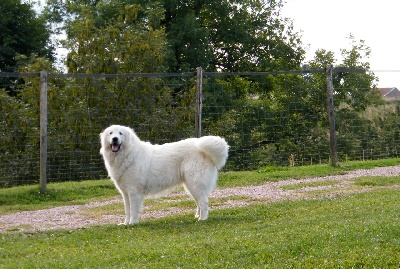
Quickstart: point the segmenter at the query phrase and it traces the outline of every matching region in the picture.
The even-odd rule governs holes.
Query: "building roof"
[[[383,98],[400,98],[400,91],[395,87],[391,87],[393,88],[378,88],[377,90],[379,91]]]

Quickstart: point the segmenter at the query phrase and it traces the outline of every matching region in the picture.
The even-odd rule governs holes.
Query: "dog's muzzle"
[[[120,143],[118,138],[117,137],[113,137],[112,140],[111,144],[111,148],[112,152],[116,153],[117,152],[119,151],[122,143]]]

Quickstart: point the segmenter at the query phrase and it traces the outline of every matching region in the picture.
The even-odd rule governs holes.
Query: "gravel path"
[[[257,186],[238,187],[234,188],[215,189],[210,198],[221,198],[216,205],[211,205],[211,215],[213,209],[245,206],[252,203],[267,202],[273,202],[285,200],[308,199],[318,196],[330,197],[363,191],[367,191],[369,187],[359,188],[355,188],[351,185],[353,180],[358,177],[365,176],[400,176],[400,165],[396,166],[353,171],[342,175],[303,179],[299,180],[288,180],[272,182]],[[94,217],[84,213],[89,209],[116,203],[122,203],[122,198],[101,202],[94,202],[83,205],[64,206],[48,209],[33,211],[26,211],[4,215],[0,215],[0,233],[13,232],[32,232],[44,230],[67,229],[73,229],[82,228],[94,225],[109,224],[116,224],[123,220],[124,215],[104,215],[100,217]],[[164,210],[153,210],[145,206],[141,218],[160,218],[168,215],[181,213],[190,211],[179,208],[166,206]],[[332,181],[332,184],[320,184],[322,186],[297,188],[290,190],[282,187],[295,184],[317,182],[325,182]],[[182,198],[183,193],[175,193],[168,196],[174,201],[174,197],[180,199],[192,199],[188,197]],[[165,205],[169,202],[165,200]]]

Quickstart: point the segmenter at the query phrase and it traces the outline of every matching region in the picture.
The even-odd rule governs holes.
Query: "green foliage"
[[[0,103],[1,107],[0,130],[0,143],[2,146],[3,152],[0,157],[2,165],[2,174],[6,177],[1,179],[5,181],[4,185],[13,184],[13,182],[7,180],[7,178],[19,177],[27,183],[34,183],[30,174],[27,174],[27,171],[33,171],[37,164],[36,152],[38,148],[37,139],[37,114],[31,113],[30,108],[14,98],[9,96],[7,92],[3,89],[0,89]],[[0,186],[4,186],[1,182]]]
[[[377,137],[382,137],[383,139],[379,143],[379,148],[383,150],[388,156],[395,156],[399,154],[400,148],[398,147],[400,138],[400,101],[398,100],[393,102],[385,104],[385,110],[378,114],[378,113],[371,120],[377,128]]]
[[[51,31],[47,24],[45,17],[37,14],[31,1],[11,0],[0,1],[0,72],[17,72],[21,66],[19,57],[29,57],[32,55],[37,55],[54,61],[54,45],[50,40]],[[0,78],[0,88],[4,88],[8,95],[15,97],[18,93],[24,83],[23,79],[17,78],[6,78]]]
[[[307,89],[312,86],[301,75],[279,75],[277,76],[257,76],[245,78],[238,77],[230,79],[217,80],[212,84],[207,83],[204,89],[204,128],[206,132],[219,134],[227,138],[232,147],[230,159],[235,168],[244,169],[255,169],[264,165],[287,165],[290,154],[298,154],[301,159],[306,158],[308,163],[317,162],[327,159],[329,150],[327,140],[327,133],[323,130],[321,121],[325,119],[325,105],[314,101],[317,100],[316,93]],[[304,148],[312,148],[314,155],[300,156],[304,154]],[[244,161],[251,158],[252,162]]]
[[[69,51],[66,63],[69,73],[115,74],[193,71],[199,65],[207,71],[270,71],[299,69],[304,56],[300,37],[293,29],[291,21],[283,18],[279,14],[283,1],[188,1],[109,0],[89,1],[85,0],[69,1],[49,0],[42,17],[65,30],[67,38],[62,42]],[[98,153],[98,134],[109,124],[119,123],[134,127],[142,139],[158,144],[193,136],[195,81],[193,77],[186,76],[149,78],[132,76],[84,78],[78,76],[63,78],[49,78],[48,96],[49,102],[49,178],[54,181],[77,179],[100,178],[105,175],[104,166]],[[203,83],[203,135],[213,134],[225,137],[232,148],[226,170],[253,170],[268,165],[297,166],[307,164],[327,163],[329,159],[329,138],[327,130],[326,95],[326,73],[314,73],[299,74],[244,76],[205,76]],[[388,110],[379,117],[365,118],[363,112],[374,106],[378,108],[383,102],[373,89],[376,78],[373,73],[345,72],[334,72],[336,121],[340,159],[345,160],[397,157],[400,132],[397,110]],[[2,177],[24,179],[16,184],[38,181],[38,166],[39,77],[13,81],[15,98],[11,99],[2,94],[0,102],[4,105],[2,137],[6,154],[3,163],[10,163]],[[356,42],[350,35],[350,49],[342,49],[343,63],[334,67],[357,69],[370,68],[367,59],[371,51],[363,41]],[[51,62],[37,55],[19,55],[19,70],[25,72],[38,72],[42,70],[57,73]],[[308,66],[312,69],[320,69],[338,61],[332,52],[320,49]]]
[[[0,89],[1,116],[0,121],[0,140],[4,154],[0,155],[0,160],[2,164],[0,186],[5,187],[16,185],[37,183],[39,178],[38,174],[39,154],[39,126],[40,88],[40,77],[24,78],[24,84],[16,83],[13,89],[13,93],[17,96],[10,96],[6,89]],[[37,57],[35,54],[31,54],[29,58],[23,55],[17,57],[20,67],[19,71],[24,72],[38,72],[42,70],[54,71],[49,59]],[[18,181],[9,180],[17,178]]]
[[[366,61],[371,52],[369,47],[365,46],[365,41],[361,40],[357,43],[352,35],[349,38],[351,49],[342,49],[342,53],[343,63],[334,67],[350,70],[354,70],[350,72],[345,71],[341,72],[335,72],[333,79],[333,87],[335,91],[334,101],[337,108],[341,110],[349,110],[357,112],[364,111],[369,106],[382,104],[382,100],[377,91],[371,91],[371,89],[375,88],[375,82],[378,78],[371,72],[366,72],[369,68],[369,63]],[[324,68],[329,64],[334,64],[337,60],[333,52],[328,51],[321,49],[316,52],[314,60],[309,62],[309,67],[313,69]],[[326,90],[326,78],[325,74],[315,74],[310,78],[314,85],[319,85],[321,90]],[[326,101],[326,95],[323,91],[320,101]],[[360,72],[353,72],[359,69]]]
[[[70,79],[60,87],[49,88],[49,122],[50,152],[55,152],[49,156],[50,168],[50,177],[56,180],[63,179],[67,176],[79,178],[97,178],[106,174],[98,152],[98,135],[106,126],[117,123],[132,126],[139,133],[142,139],[158,143],[162,140],[167,141],[188,136],[188,120],[194,100],[191,80],[182,83],[179,79],[134,77],[119,78],[82,79],[78,78]],[[161,25],[163,11],[161,6],[156,2],[139,3],[135,1],[123,1],[116,0],[90,2],[84,1],[62,2],[49,0],[45,14],[54,22],[64,21],[64,28],[68,37],[63,43],[70,51],[67,58],[68,73],[106,73],[110,74],[145,73],[156,73],[164,70],[163,65],[167,43],[164,29]],[[69,166],[76,167],[71,175]],[[92,167],[85,171],[84,167]],[[64,162],[68,157],[68,163]]]
[[[49,169],[49,174],[53,180],[65,180],[65,178],[99,178],[105,176],[104,165],[98,152],[100,147],[98,135],[103,129],[111,124],[121,124],[133,127],[143,140],[150,140],[154,143],[161,143],[167,141],[172,141],[193,135],[188,132],[191,123],[188,119],[191,113],[193,90],[184,93],[178,92],[173,96],[174,86],[168,86],[161,78],[117,78],[110,80],[75,79],[72,84],[68,84],[63,88],[53,88],[49,94],[54,100],[53,106],[49,108],[49,139],[50,150],[49,161],[51,165]],[[178,108],[174,107],[174,103],[179,104]],[[72,172],[70,167],[75,167]]]
[[[165,46],[166,42],[165,37],[164,30],[159,27],[155,28],[155,25],[159,25],[159,21],[153,20],[161,13],[160,8],[157,4],[151,4],[145,5],[124,3],[120,1],[100,1],[96,6],[86,6],[81,3],[70,3],[65,6],[67,11],[75,13],[75,18],[66,22],[66,31],[68,35],[68,39],[64,42],[66,47],[70,50],[67,61],[69,72],[74,73],[145,73],[160,72],[162,69],[162,63],[165,52]]]
[[[204,86],[204,129],[209,133],[217,133],[226,137],[232,146],[228,169],[255,169],[264,165],[295,165],[307,163],[326,163],[329,158],[328,116],[326,110],[326,72],[313,72],[300,75],[284,75],[225,78],[212,81]],[[382,147],[376,141],[378,137],[384,137],[391,134],[380,132],[372,122],[364,118],[362,113],[369,107],[382,105],[383,101],[378,92],[373,90],[376,79],[375,74],[359,71],[369,69],[369,64],[366,60],[371,51],[362,40],[358,43],[354,41],[354,37],[350,36],[351,50],[342,49],[344,62],[336,67],[333,78],[335,93],[334,99],[336,124],[338,135],[338,146],[340,150],[340,155],[347,159],[354,159],[359,157],[360,148],[381,151]],[[325,69],[328,64],[336,63],[335,55],[331,52],[320,50],[316,52],[315,59],[309,62],[308,66],[312,69]]]
[[[98,68],[107,72],[147,72],[136,67],[133,63],[141,65],[146,63],[153,73],[155,67],[172,72],[184,72],[191,71],[200,66],[207,70],[237,71],[278,70],[296,69],[303,58],[304,54],[299,34],[294,32],[292,24],[289,20],[281,18],[279,13],[283,1],[251,1],[243,0],[234,3],[227,1],[150,1],[146,0],[76,1],[63,2],[55,0],[49,0],[45,12],[50,21],[58,23],[65,29],[68,37],[65,43],[70,50],[68,65],[72,73],[76,69],[86,72],[98,73]],[[136,57],[124,57],[136,52],[141,51]],[[121,62],[125,64],[125,70],[121,70]],[[163,62],[153,60],[163,57]],[[87,63],[89,54],[92,60]]]
[[[188,71],[200,66],[209,71],[220,70],[230,72],[263,70],[261,71],[294,69],[299,66],[304,54],[298,34],[294,32],[290,21],[280,18],[279,13],[283,1],[252,1],[242,0],[237,2],[223,1],[195,1],[191,2],[177,1],[165,1],[164,5],[165,11],[165,26],[172,52],[169,58],[169,71]]]
[[[37,15],[31,4],[18,0],[2,0],[0,3],[0,14],[2,14],[0,18],[0,71],[5,72],[15,72],[18,68],[17,55],[19,54],[29,56],[33,53],[43,57],[48,57],[52,60],[52,55],[53,49],[49,41],[51,31],[47,27],[46,22],[43,17]]]
[[[0,186],[5,187],[27,184],[37,183],[39,179],[39,150],[40,146],[39,137],[40,105],[40,77],[28,77],[24,79],[24,84],[17,85],[14,90],[16,97],[7,96],[4,92],[0,97],[0,101],[2,104],[2,123],[0,129],[3,141],[2,148],[6,153],[0,157],[1,162],[4,164]],[[44,70],[51,72],[57,72],[50,60],[31,54],[29,58],[23,55],[18,55],[18,60],[20,64],[20,72],[31,73],[38,72]],[[60,104],[57,100],[59,97],[55,91],[65,86],[61,79],[56,79],[48,83],[49,91],[49,109]]]

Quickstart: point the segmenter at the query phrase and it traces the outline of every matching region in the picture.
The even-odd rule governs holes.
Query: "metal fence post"
[[[40,85],[41,89],[40,94],[40,189],[42,192],[46,192],[47,178],[47,92],[48,84],[47,86],[48,71],[40,71]]]
[[[196,90],[196,101],[195,130],[195,137],[199,138],[200,136],[201,138],[201,128],[202,108],[202,85],[203,71],[202,67],[198,67],[197,70]]]
[[[326,70],[327,88],[327,108],[329,121],[330,137],[330,147],[331,165],[334,167],[338,167],[337,142],[336,137],[335,118],[334,109],[334,105],[333,100],[334,102],[333,87],[333,66],[329,64],[328,65]]]

